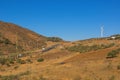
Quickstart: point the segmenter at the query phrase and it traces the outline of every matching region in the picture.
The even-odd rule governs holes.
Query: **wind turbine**
[[[101,28],[101,37],[104,37],[104,25],[102,25]]]

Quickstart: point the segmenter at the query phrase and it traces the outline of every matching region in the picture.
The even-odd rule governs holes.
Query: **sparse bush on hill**
[[[39,62],[43,62],[45,60],[42,58],[40,58],[36,61]]]
[[[106,58],[113,58],[118,56],[116,55],[120,53],[120,48],[119,48],[115,50],[112,50],[112,51],[108,53]]]
[[[10,44],[11,42],[7,39],[5,39],[4,43],[6,44]]]
[[[15,66],[14,69],[18,69],[19,67],[20,66]]]

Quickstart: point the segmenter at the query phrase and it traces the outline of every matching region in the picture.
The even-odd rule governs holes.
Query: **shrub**
[[[7,44],[12,43],[7,39],[5,39],[4,43]]]
[[[120,70],[120,63],[117,67],[118,70]]]
[[[36,61],[41,62],[45,61],[44,60],[43,58],[40,58]]]
[[[18,69],[19,67],[20,66],[15,66],[14,69]]]
[[[16,62],[21,64],[25,64],[26,62],[23,60],[19,59],[18,58]]]
[[[5,65],[7,61],[8,60],[4,58],[0,58],[0,64]]]
[[[107,58],[112,58],[117,57],[117,53],[118,55],[120,51],[120,48],[119,48],[115,50],[113,50],[107,54]]]
[[[48,41],[58,42],[63,41],[61,38],[57,37],[48,37],[47,40]]]
[[[112,51],[107,54],[107,58],[112,58],[117,57],[116,52],[114,50]]]

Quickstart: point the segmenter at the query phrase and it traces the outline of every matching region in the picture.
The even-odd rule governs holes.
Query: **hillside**
[[[53,49],[49,50],[45,52],[39,52],[41,51],[35,52],[33,52],[29,55],[28,53],[27,55],[17,59],[10,58],[4,59],[3,57],[0,61],[1,64],[0,65],[1,66],[0,71],[0,79],[3,80],[47,80],[119,80],[120,78],[119,73],[120,75],[120,41],[118,40],[110,40],[105,38],[103,39],[92,39],[74,42],[47,42],[47,46],[48,48],[55,44],[59,44],[58,46]]]
[[[94,38],[85,40],[81,40],[73,42],[70,42],[64,41],[60,38],[56,37],[45,37],[29,30],[21,27],[14,24],[2,22],[0,22],[0,73],[0,80],[119,80],[120,78],[120,35],[114,35],[109,37],[103,38]],[[19,52],[24,54],[20,54],[2,55],[3,54],[16,53]],[[116,37],[114,38],[111,37]]]
[[[38,48],[42,48],[41,47],[46,45],[45,40],[46,42],[46,37],[45,37],[34,32],[27,29],[11,23],[8,23],[0,21],[0,44],[1,48],[0,51],[2,53],[8,54],[6,53],[13,52],[18,52],[22,51],[31,50],[31,49],[33,50]]]

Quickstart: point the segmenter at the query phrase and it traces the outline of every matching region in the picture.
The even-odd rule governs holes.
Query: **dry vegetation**
[[[22,56],[17,56],[18,53],[15,53],[7,55],[0,55],[0,80],[120,80],[120,42],[118,38],[114,40],[106,38],[104,39],[91,39],[82,41],[70,42],[65,42],[55,38],[49,39],[45,44],[47,45],[43,47],[45,47],[49,48],[54,45],[59,44],[59,45],[47,51],[43,52],[42,53],[41,47],[39,47],[38,46],[39,50],[31,50],[24,53],[20,52],[22,53]],[[15,42],[10,39],[11,35],[10,37],[2,36],[0,36],[0,43],[3,47],[1,48],[1,52],[2,52],[11,45],[10,49],[15,48]],[[34,41],[36,40],[35,36],[32,36],[31,39],[27,36],[28,34],[24,34],[24,36],[26,36],[27,39],[25,41],[26,43],[28,39],[32,41],[33,39]],[[3,22],[0,22],[0,24],[2,24],[3,26]],[[39,46],[42,44],[40,43],[38,43]],[[4,33],[0,30],[1,33],[3,34]],[[31,45],[32,47],[36,47],[33,45]],[[28,30],[29,35],[30,35],[29,31]],[[19,34],[21,33],[23,34],[21,31]],[[5,29],[4,27],[2,30]],[[20,35],[19,40],[21,37]],[[22,47],[24,46],[19,45]],[[9,33],[13,34],[10,32],[9,32]],[[28,46],[30,46],[29,43]],[[4,44],[5,46],[2,45]]]
[[[54,49],[51,50],[43,53],[39,52],[31,53],[32,54],[15,60],[13,62],[9,59],[10,61],[3,65],[1,63],[0,74],[0,79],[3,80],[15,80],[13,79],[20,80],[118,80],[120,79],[119,74],[120,76],[120,52],[119,50],[120,46],[119,46],[120,44],[118,40],[112,40],[112,43],[111,40],[104,40],[108,45],[113,43],[115,44],[111,46],[106,48],[100,48],[93,50],[92,50],[82,53],[72,51],[72,52],[66,49],[67,46],[68,48],[68,45],[74,46],[78,43],[74,44],[66,42],[60,42],[61,46],[65,46],[61,48],[60,46],[59,46]],[[109,54],[112,52],[118,55],[117,56],[108,58],[108,54]],[[101,42],[101,40],[97,40],[97,42]],[[54,42],[50,44],[56,44]],[[93,44],[100,45],[96,43],[95,43]],[[9,62],[9,66],[8,64]]]

